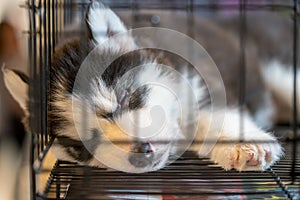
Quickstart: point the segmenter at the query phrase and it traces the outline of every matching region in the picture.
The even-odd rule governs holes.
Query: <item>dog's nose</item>
[[[138,168],[142,168],[148,166],[150,166],[152,163],[154,155],[154,151],[150,143],[137,143],[133,146],[132,151],[132,152],[129,156],[129,162],[134,166]]]
[[[130,150],[134,153],[152,153],[154,150],[152,146],[149,142],[145,143],[146,142],[136,142],[133,146],[132,150]]]

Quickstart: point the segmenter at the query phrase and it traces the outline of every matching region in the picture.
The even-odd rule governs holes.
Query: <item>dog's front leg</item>
[[[226,170],[235,169],[240,171],[251,170],[265,170],[277,161],[283,154],[282,148],[275,137],[259,128],[251,119],[247,114],[244,115],[243,120],[243,129],[240,128],[241,122],[240,115],[237,109],[231,109],[227,110],[221,111],[215,115],[209,112],[201,112],[198,124],[198,131],[195,140],[200,141],[191,147],[191,150],[196,151],[201,156],[205,154],[209,155],[210,159],[214,162],[220,165]],[[212,120],[218,120],[217,122]],[[218,126],[212,124],[218,124]]]

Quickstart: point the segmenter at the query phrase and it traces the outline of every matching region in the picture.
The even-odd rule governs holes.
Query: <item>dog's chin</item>
[[[151,165],[146,167],[142,169],[136,168],[138,171],[141,170],[144,172],[156,171],[161,169],[165,167],[169,164],[169,152],[167,149],[166,151],[158,153],[157,154],[154,159]]]

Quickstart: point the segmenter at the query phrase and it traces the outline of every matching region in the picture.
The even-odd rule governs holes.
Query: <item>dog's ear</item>
[[[96,44],[100,44],[104,43],[109,39],[113,39],[107,45],[115,45],[121,49],[126,50],[134,50],[136,46],[134,40],[123,23],[117,15],[110,9],[97,0],[93,0],[89,6],[86,19],[89,34],[91,38]]]
[[[26,115],[28,115],[28,89],[28,84],[29,80],[27,76],[23,73],[16,70],[12,70],[8,69],[3,66],[2,69],[4,80],[5,85],[8,90],[12,96],[19,104],[21,108],[22,108]]]

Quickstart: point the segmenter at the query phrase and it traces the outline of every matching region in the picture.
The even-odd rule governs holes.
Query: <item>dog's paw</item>
[[[246,171],[250,170],[261,171],[265,170],[275,163],[283,154],[282,149],[279,143],[275,139],[275,141],[268,143],[252,143],[250,142],[246,144],[235,144],[217,143],[211,153],[211,159],[216,163],[222,166],[225,170],[235,169],[241,171]]]

